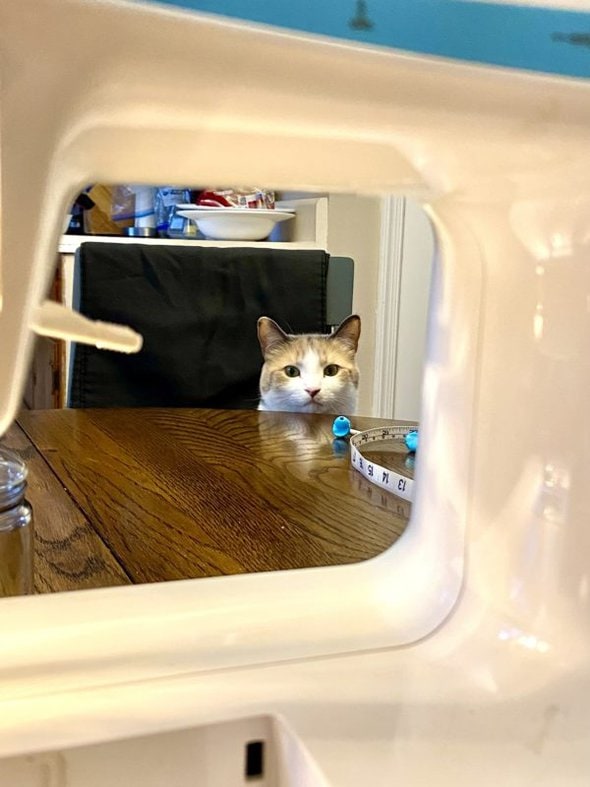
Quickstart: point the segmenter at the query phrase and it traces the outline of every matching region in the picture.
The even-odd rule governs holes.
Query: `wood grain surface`
[[[401,535],[409,518],[410,504],[370,484],[349,466],[348,445],[332,440],[330,416],[241,411],[167,409],[24,411],[17,421],[26,435],[13,428],[9,443],[24,453],[30,467],[30,499],[34,508],[37,531],[37,586],[40,591],[155,581],[356,562],[379,554]],[[397,447],[375,459],[384,465],[410,476],[405,448]],[[380,419],[356,418],[356,429],[393,423]]]
[[[26,463],[29,471],[27,497],[33,508],[35,535],[35,591],[41,593],[129,584],[131,580],[52,471],[43,458],[30,442],[19,426],[14,424],[1,443],[16,452]]]

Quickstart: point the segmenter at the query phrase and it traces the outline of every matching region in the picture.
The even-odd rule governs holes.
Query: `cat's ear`
[[[361,329],[361,321],[359,315],[351,315],[345,319],[331,335],[330,339],[337,339],[343,342],[356,352],[358,347]]]
[[[288,342],[289,338],[273,320],[264,316],[259,318],[257,325],[258,338],[264,358],[270,350],[280,344]]]

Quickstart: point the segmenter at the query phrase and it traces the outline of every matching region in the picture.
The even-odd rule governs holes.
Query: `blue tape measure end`
[[[415,452],[418,447],[418,431],[416,430],[411,431],[405,436],[404,441],[406,446],[410,452]]]

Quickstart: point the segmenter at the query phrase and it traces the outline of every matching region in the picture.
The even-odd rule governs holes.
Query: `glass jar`
[[[16,453],[0,446],[0,597],[20,595],[33,593],[33,555],[34,551],[33,536],[33,513],[30,505],[25,498],[27,469],[25,464]]]

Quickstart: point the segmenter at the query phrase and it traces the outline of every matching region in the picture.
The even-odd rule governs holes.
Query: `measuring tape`
[[[412,500],[413,479],[383,467],[375,462],[369,460],[364,457],[362,451],[373,444],[380,442],[390,441],[403,442],[410,451],[414,452],[418,445],[418,431],[408,426],[385,426],[362,431],[352,429],[348,418],[340,415],[333,423],[332,431],[336,438],[344,438],[349,437],[351,465],[372,483],[408,501]]]

